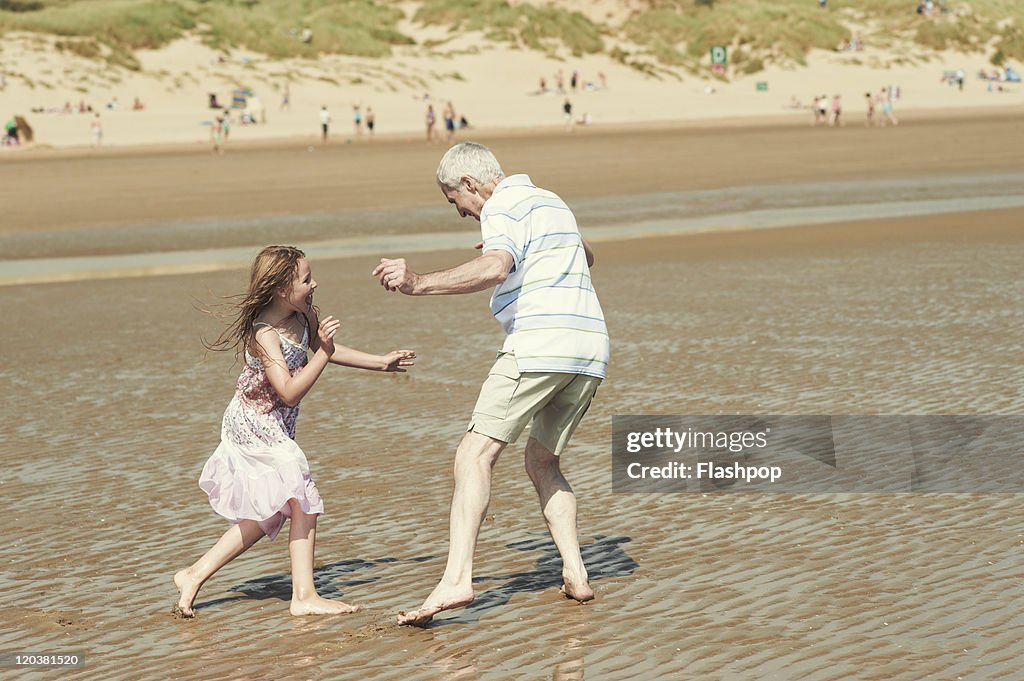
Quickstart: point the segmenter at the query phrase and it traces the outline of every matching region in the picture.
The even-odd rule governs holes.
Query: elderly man
[[[576,523],[576,497],[560,470],[559,456],[588,408],[607,370],[609,343],[603,313],[591,281],[592,251],[580,234],[572,212],[558,196],[535,186],[526,174],[505,177],[494,155],[482,145],[466,141],[451,148],[443,157],[436,172],[439,188],[461,217],[471,216],[481,223],[483,255],[449,270],[420,275],[408,269],[404,259],[382,259],[373,273],[386,289],[412,295],[468,294],[494,287],[490,308],[508,335],[483,385],[468,428],[456,451],[448,562],[441,581],[418,610],[399,616],[400,624],[424,625],[439,611],[465,606],[473,601],[472,564],[478,533],[489,503],[492,467],[507,444],[515,442],[528,424],[531,429],[525,452],[525,468],[537,491],[547,526],[563,560],[563,593],[582,603],[595,597],[580,553]]]

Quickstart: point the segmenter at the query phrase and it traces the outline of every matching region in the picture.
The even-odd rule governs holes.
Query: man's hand
[[[408,295],[423,296],[474,293],[497,285],[505,281],[514,264],[512,255],[502,250],[487,251],[482,255],[470,261],[449,269],[423,274],[418,274],[408,269],[404,259],[392,259],[382,258],[379,265],[372,271],[372,276],[377,277],[383,287],[390,291],[399,291]]]
[[[381,285],[390,291],[399,291],[408,295],[413,295],[419,275],[408,269],[404,258],[394,259],[382,258],[372,273],[372,276],[379,278]]]
[[[416,352],[411,350],[397,350],[391,352],[384,356],[385,362],[385,367],[383,370],[387,372],[405,372],[407,371],[404,367],[415,365]]]

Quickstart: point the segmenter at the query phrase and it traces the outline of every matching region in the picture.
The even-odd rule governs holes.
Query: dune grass
[[[18,30],[52,34],[59,36],[88,37],[110,45],[128,49],[138,49],[163,45],[195,26],[195,21],[181,4],[168,0],[97,0],[93,1],[32,3],[33,6],[43,5],[38,9],[27,11],[0,11],[0,31]]]
[[[1014,41],[1014,37],[1024,28],[1024,4],[1018,0],[944,0],[945,12],[940,12],[941,1],[934,0],[935,12],[930,16],[917,15],[915,11],[916,2],[901,2],[897,0],[836,0],[828,5],[834,5],[854,20],[863,23],[872,22],[876,34],[903,38],[907,43],[933,50],[954,50],[971,53],[983,51],[994,41],[1005,46],[1005,57],[1024,61],[1024,44]]]
[[[389,56],[393,45],[412,44],[413,40],[397,31],[395,27],[403,12],[389,4],[372,0],[264,0],[260,2],[204,2],[197,17],[204,24],[201,33],[206,44],[216,48],[244,48],[265,54],[273,58],[298,57],[315,57],[320,54],[343,54],[372,57]],[[302,30],[308,27],[312,32],[312,40],[307,43],[300,40]]]
[[[210,46],[219,49],[246,49],[275,58],[294,57],[315,57],[323,53],[379,57],[390,54],[392,45],[414,43],[394,28],[403,13],[390,3],[379,0],[37,0],[30,1],[0,0],[0,35],[9,31],[28,31],[66,37],[88,38],[108,47],[116,60],[130,64],[128,57],[133,50],[159,48],[191,31],[196,33]],[[310,42],[300,40],[301,32],[307,26],[314,32]]]
[[[552,51],[564,46],[576,56],[603,51],[602,28],[580,13],[548,5],[536,6],[525,4],[510,5],[506,0],[425,0],[416,13],[415,20],[423,24],[448,26],[452,30],[482,31],[491,40],[516,43],[533,50]]]
[[[632,16],[621,27],[622,34],[631,41],[646,48],[660,63],[694,70],[704,63],[712,45],[729,47],[730,66],[740,73],[754,72],[766,63],[803,64],[810,48],[835,49],[838,44],[854,35],[870,44],[889,43],[895,40],[933,50],[982,51],[992,39],[999,41],[1003,59],[1024,59],[1021,31],[1024,26],[1024,3],[1017,0],[976,0],[970,4],[953,0],[945,3],[949,11],[927,17],[915,14],[915,3],[907,0],[830,0],[827,11],[808,0],[649,0],[647,9]]]
[[[946,0],[948,12],[927,17],[915,14],[913,0],[830,0],[824,12],[813,0],[645,0],[621,25],[599,24],[583,15],[540,0],[512,4],[507,0],[413,0],[415,22],[448,27],[452,31],[479,31],[490,39],[552,54],[604,53],[631,65],[658,64],[662,70],[706,71],[710,47],[721,44],[729,49],[729,74],[754,73],[769,64],[803,64],[811,48],[830,49],[855,34],[870,46],[917,45],[925,52],[950,49],[972,52],[994,49],[993,62],[1024,61],[1024,1],[1012,0]],[[187,34],[195,34],[214,49],[240,49],[277,58],[344,54],[371,57],[388,56],[395,46],[415,43],[396,28],[404,16],[397,0],[0,0],[0,35],[16,30],[58,36],[60,49],[127,68],[139,68],[133,50],[157,48]],[[313,40],[304,43],[299,37],[306,26],[313,31]],[[630,43],[628,60],[621,59],[623,41]]]

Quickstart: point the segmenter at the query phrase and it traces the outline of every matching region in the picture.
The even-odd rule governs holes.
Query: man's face
[[[479,222],[480,216],[485,200],[475,189],[475,187],[469,187],[464,183],[454,189],[442,186],[441,190],[448,202],[454,205],[461,217],[471,216]]]

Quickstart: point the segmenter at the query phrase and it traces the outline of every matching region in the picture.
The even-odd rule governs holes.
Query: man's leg
[[[489,505],[492,469],[506,443],[469,430],[462,440],[456,452],[454,471],[455,482],[450,515],[450,543],[447,565],[440,582],[418,610],[400,615],[398,624],[424,625],[438,612],[467,605],[475,599],[472,584],[472,562],[479,531]]]
[[[582,559],[577,536],[577,507],[576,498],[570,485],[560,471],[559,458],[535,439],[530,437],[526,447],[525,462],[526,470],[537,491],[545,520],[563,562],[563,591],[566,596],[582,602],[594,599],[594,592],[589,585],[587,572]]]

